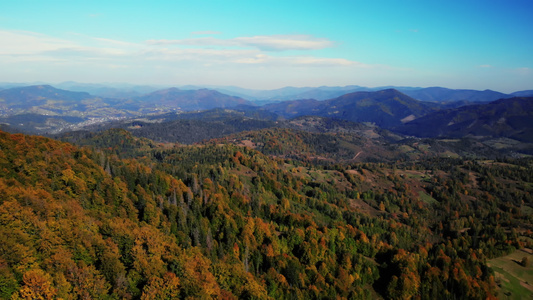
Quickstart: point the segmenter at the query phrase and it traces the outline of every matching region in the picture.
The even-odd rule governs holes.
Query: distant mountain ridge
[[[89,110],[92,110],[105,105],[100,98],[91,95],[85,92],[74,92],[65,90],[57,89],[49,85],[34,85],[36,86],[17,87],[6,89],[0,91],[0,116],[12,116],[18,114],[33,114],[49,116],[74,116],[79,117]],[[95,104],[89,108],[88,103]]]
[[[452,109],[437,111],[397,127],[395,131],[403,134],[424,137],[440,138],[445,137],[455,138],[469,136],[492,137],[503,137],[510,138],[525,142],[533,143],[533,97],[517,97],[508,99],[502,99],[488,103],[468,106]]]
[[[533,90],[526,90],[522,91],[518,91],[510,94],[516,97],[533,97]]]
[[[145,104],[161,105],[173,108],[178,108],[185,111],[198,110],[203,110],[217,108],[224,108],[233,107],[239,105],[252,105],[252,103],[244,99],[238,97],[226,95],[214,90],[205,89],[193,90],[183,90],[176,88],[168,88],[170,89],[159,90],[134,99]]]
[[[431,87],[412,90],[399,90],[408,95],[421,101],[442,102],[454,102],[458,101],[481,102],[488,102],[504,98],[509,98],[513,96],[511,95],[489,90],[480,91],[476,90],[456,89],[451,89],[439,87]]]
[[[3,100],[1,104],[19,107],[24,107],[37,105],[45,103],[46,100],[65,101],[70,102],[79,101],[87,99],[95,97],[85,92],[75,92],[57,89],[49,85],[34,85],[36,86],[16,87],[3,90],[0,91],[0,98]]]
[[[509,98],[517,96],[533,96],[533,90],[519,91],[508,94],[490,90],[453,89],[442,87],[430,87],[424,88],[418,87],[394,86],[367,87],[355,85],[349,85],[347,86],[331,86],[309,87],[287,87],[270,90],[255,90],[233,87],[206,86],[206,87],[226,94],[240,97],[251,101],[272,102],[279,102],[291,100],[303,99],[326,100],[338,97],[353,92],[370,92],[388,89],[395,89],[417,100],[433,102],[488,102],[504,98]],[[202,88],[202,86],[187,86],[187,88],[197,89]]]
[[[387,89],[395,89],[418,100],[426,101],[441,102],[467,101],[472,102],[488,102],[503,98],[533,96],[533,90],[516,91],[508,94],[489,90],[455,89],[440,87],[381,86],[375,87],[368,87],[356,85],[339,86],[297,87],[288,86],[281,88],[265,90],[243,88],[235,86],[195,85],[175,85],[178,89],[187,90],[210,89],[227,95],[239,97],[254,102],[277,102],[289,100],[304,99],[327,100],[349,93],[359,91],[377,91]],[[121,83],[107,83],[93,84],[68,81],[51,85],[57,88],[72,91],[84,92],[101,97],[109,98],[130,99],[142,96],[155,91],[169,88],[169,85],[140,85]],[[44,83],[5,83],[0,83],[0,90],[33,85],[44,85]]]
[[[93,95],[106,98],[129,99],[137,97],[162,89],[167,88],[166,86],[135,85],[129,84],[94,84],[71,82],[71,81],[51,85],[57,88],[72,91],[80,91],[87,92]]]
[[[355,122],[367,122],[374,123],[378,126],[385,128],[389,128],[403,124],[401,123],[424,115],[436,109],[432,104],[419,101],[408,96],[394,89],[388,89],[375,92],[353,92],[333,99],[321,101],[313,100],[304,100],[288,101],[264,106],[265,109],[288,118],[291,118],[308,115],[322,116]]]

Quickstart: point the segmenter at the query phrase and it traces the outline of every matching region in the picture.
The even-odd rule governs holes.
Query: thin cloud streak
[[[234,46],[239,46],[239,44],[231,40],[224,40],[211,37],[206,37],[202,38],[198,38],[177,40],[168,40],[164,39],[158,40],[147,40],[146,43],[148,45],[159,46],[163,45],[164,46],[176,45],[181,46],[225,46],[229,47]]]
[[[315,38],[307,35],[275,35],[273,36],[263,36],[243,37],[235,38],[234,40],[243,45],[252,46],[262,50],[271,51],[298,50],[314,50],[328,48],[333,46],[333,42],[326,39]]]
[[[35,53],[67,47],[74,47],[75,43],[68,41],[51,37],[33,32],[21,31],[12,31],[0,30],[0,55],[23,55]]]
[[[213,64],[235,64],[258,65],[274,67],[301,66],[318,66],[329,67],[350,66],[362,68],[372,68],[374,66],[361,63],[340,58],[324,58],[308,56],[275,56],[267,55],[256,50],[236,49],[205,49],[201,48],[189,49],[174,48],[176,49],[151,49],[140,55],[148,60],[159,61],[198,61],[207,62]]]
[[[522,75],[529,75],[533,73],[533,69],[526,67],[520,67],[522,68],[517,68],[514,70],[517,74]]]
[[[262,54],[259,54],[252,57],[242,58],[235,61],[235,63],[248,64],[252,64],[270,66],[302,66],[325,67],[335,67],[350,66],[363,68],[370,67],[370,66],[357,62],[344,59],[319,58],[306,56],[298,56],[276,57],[266,55]]]
[[[145,42],[150,45],[176,45],[199,46],[212,46],[235,47],[253,47],[265,51],[305,50],[315,50],[333,47],[334,43],[329,40],[321,38],[317,38],[307,35],[273,35],[269,36],[263,36],[241,37],[230,39],[220,39],[211,37],[175,40],[149,40]]]
[[[191,32],[192,35],[219,35],[223,33],[219,31],[194,31],[196,32]]]

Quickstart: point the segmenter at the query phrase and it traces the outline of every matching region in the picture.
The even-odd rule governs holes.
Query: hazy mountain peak
[[[185,90],[182,90],[175,87],[156,91],[137,98],[136,99],[148,104],[161,106],[169,108],[173,108],[186,111],[191,110],[204,110],[218,107],[225,108],[245,104],[251,104],[248,101],[238,97],[226,95],[211,89]]]
[[[50,85],[34,85],[32,86],[18,87],[7,89],[0,91],[0,97],[9,103],[10,101],[14,102],[36,100],[40,100],[50,98],[54,100],[61,100],[76,101],[84,99],[93,97],[89,93],[83,92],[75,92],[59,89],[56,88]]]

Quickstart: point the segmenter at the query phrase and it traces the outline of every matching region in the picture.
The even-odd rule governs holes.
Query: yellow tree
[[[23,276],[23,285],[19,291],[19,292],[13,295],[12,299],[37,299],[41,300],[48,299],[53,299],[56,293],[56,291],[52,284],[52,281],[49,275],[40,269],[34,269],[26,272]]]

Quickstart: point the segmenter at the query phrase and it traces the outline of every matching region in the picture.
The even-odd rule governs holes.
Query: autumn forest
[[[525,158],[495,160],[431,157],[414,161],[351,163],[317,163],[311,159],[266,155],[253,148],[217,141],[193,145],[161,144],[133,136],[125,130],[109,130],[78,141],[78,146],[48,138],[0,132],[0,299],[142,299],[201,298],[234,299],[494,299],[498,292],[498,280],[486,261],[532,245],[533,160]]]

